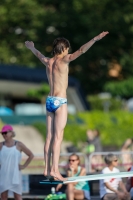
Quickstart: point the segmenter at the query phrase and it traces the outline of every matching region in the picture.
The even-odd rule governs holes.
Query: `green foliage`
[[[36,0],[35,1],[29,0],[28,1],[24,0],[1,0],[0,3],[0,15],[1,23],[0,36],[1,40],[0,51],[0,61],[3,63],[14,63],[22,65],[27,65],[35,66],[30,52],[26,51],[24,44],[25,41],[30,39],[36,42],[39,39],[38,30],[42,25],[41,20],[45,15],[46,13],[44,9],[40,6]]]
[[[30,89],[27,93],[28,96],[31,97],[41,100],[42,100],[42,98],[46,96],[48,94],[49,90],[49,85],[44,83],[44,85],[43,83],[39,89]]]
[[[82,45],[104,30],[105,32],[107,30],[111,33],[105,38],[97,43],[85,54],[70,64],[70,75],[74,76],[79,79],[84,90],[88,93],[97,93],[103,90],[104,83],[112,79],[107,76],[108,72],[108,63],[115,59],[122,67],[121,76],[124,80],[133,75],[133,69],[132,65],[133,61],[133,42],[132,38],[133,32],[133,14],[132,10],[133,4],[133,0],[114,1],[108,0],[102,0],[102,3],[98,0],[88,0],[90,1],[82,0],[69,0],[65,1],[41,0],[0,0],[0,18],[1,22],[0,35],[1,40],[0,51],[0,62],[7,64],[17,64],[32,67],[43,66],[39,60],[27,49],[25,47],[24,42],[27,40],[34,41],[35,47],[41,51],[45,55],[51,57],[52,44],[53,40],[57,37],[63,36],[69,39],[72,47],[72,53]]]
[[[100,111],[96,111],[92,112],[80,113],[79,116],[86,124],[86,128],[93,129],[99,129],[101,137],[102,144],[105,145],[112,145],[121,146],[125,140],[129,137],[130,138],[132,138],[133,129],[132,124],[133,118],[133,114],[128,112],[122,111],[117,111],[105,113]]]
[[[33,124],[33,125],[42,135],[45,140],[46,137],[46,127],[45,123],[43,123],[39,122],[41,123],[37,122]]]
[[[122,111],[111,112],[105,113],[101,111],[92,111],[94,112],[89,112],[79,113],[74,117],[76,118],[80,118],[85,123],[79,124],[74,122],[75,123],[69,123],[71,116],[68,117],[68,122],[64,132],[64,140],[73,142],[73,144],[77,145],[78,143],[85,142],[87,137],[86,136],[86,131],[89,129],[98,129],[100,132],[101,141],[103,146],[108,146],[106,145],[112,146],[116,146],[119,148],[127,138],[132,138],[133,132],[133,128],[132,124],[133,120],[133,113]],[[46,132],[46,128],[45,124],[37,123],[33,125],[43,134],[43,135],[45,139]]]
[[[86,124],[81,124],[83,125],[75,123],[74,124],[70,124],[68,123],[65,129],[64,134],[64,138],[66,141],[70,141],[74,143],[75,145],[79,144],[77,143],[81,141],[86,141],[86,133],[85,135],[86,129]]]
[[[120,95],[119,96],[128,98],[132,97],[133,93],[133,78],[129,78],[128,80],[117,82],[119,81],[115,82],[112,82],[106,83],[105,87],[105,91],[109,92],[113,95],[116,96]]]
[[[90,95],[92,96],[88,96],[87,99],[89,103],[92,110],[99,110],[103,111],[104,110],[108,110],[113,111],[122,109],[123,103],[121,99],[117,98],[106,98],[102,99],[98,97],[100,96],[96,95]]]

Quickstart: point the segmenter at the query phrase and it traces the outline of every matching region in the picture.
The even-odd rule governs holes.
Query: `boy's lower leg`
[[[64,181],[67,179],[65,178],[63,178],[59,171],[58,165],[59,165],[60,148],[61,148],[62,137],[59,138],[55,137],[53,144],[53,148],[52,153],[53,151],[52,156],[52,165],[50,175],[54,177],[55,179],[56,181],[56,179]],[[60,134],[63,135],[63,134],[64,133]]]
[[[54,178],[62,181],[66,180],[66,179],[62,177],[59,171],[58,165],[59,165],[60,150],[62,141],[63,139],[64,129],[66,125],[67,119],[67,105],[65,104],[63,104],[60,108],[59,107],[55,113],[54,118],[54,127],[53,125],[54,129],[53,134],[54,135],[52,147],[52,165],[50,175],[56,177]]]
[[[50,174],[50,172],[51,168],[50,170],[51,156],[52,146],[54,134],[53,136],[53,128],[54,114],[52,113],[47,112],[47,122],[46,120],[47,126],[47,134],[45,143],[44,148],[44,161],[45,163],[44,176],[49,176]]]
[[[51,151],[48,150],[47,145],[48,144],[45,144],[44,149],[44,160],[45,164],[44,175],[47,176],[50,174],[50,163]]]

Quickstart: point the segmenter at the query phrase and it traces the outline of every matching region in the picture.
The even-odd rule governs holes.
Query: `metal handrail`
[[[104,160],[103,163],[92,164],[92,162],[91,161],[93,156],[98,156],[96,155],[102,156],[102,158],[106,155],[110,154],[111,153],[112,153],[117,156],[121,156],[125,154],[128,154],[132,156],[131,158],[133,161],[132,157],[133,159],[133,151],[128,152],[126,151],[113,151],[109,152],[110,151],[106,152],[94,152],[90,154],[89,153],[89,157],[87,154],[81,152],[77,152],[76,154],[84,158],[83,160],[82,167],[83,165],[86,169],[87,174],[88,173],[92,173],[92,167],[97,167],[99,166],[104,167],[105,165]],[[42,154],[36,154],[34,157],[35,160],[44,160],[44,155]],[[61,153],[60,156],[60,158],[64,156],[64,157],[68,157],[73,153]],[[125,163],[120,163],[119,166],[121,166],[132,165],[133,163],[133,162],[128,163],[124,162]],[[64,159],[66,162],[66,164],[59,164],[59,167],[64,168],[68,167],[67,166],[67,162],[66,160],[68,159]],[[40,167],[38,168],[42,168],[45,166],[41,165],[43,166],[38,165],[40,166],[36,166],[35,168]],[[24,155],[22,155],[22,159],[24,159],[27,157]],[[34,168],[34,166],[29,166],[29,168]],[[121,159],[122,161],[122,158]]]

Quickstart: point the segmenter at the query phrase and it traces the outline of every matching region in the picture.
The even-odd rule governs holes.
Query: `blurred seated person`
[[[122,146],[121,150],[122,154],[122,162],[124,166],[124,167],[127,171],[132,165],[132,158],[130,152],[133,151],[133,139],[132,138],[128,138],[124,143]]]
[[[90,200],[90,192],[88,182],[84,181],[83,182],[79,182],[69,183],[67,184],[66,193],[67,200],[72,200],[77,199],[79,200],[86,199]],[[86,175],[86,171],[85,168],[80,166],[80,159],[78,155],[76,154],[72,154],[69,158],[69,162],[68,166],[67,175],[68,177],[77,176],[84,176]],[[62,186],[62,184],[58,184],[56,188],[56,191],[60,191],[59,190]]]
[[[131,197],[126,188],[121,178],[107,178],[103,180],[100,180],[100,196],[101,200],[130,200],[131,198]],[[118,164],[118,160],[116,156],[112,154],[107,154],[109,155],[105,156],[105,163],[108,165],[102,171],[103,174],[110,173],[116,173],[120,172],[118,168],[117,169]]]
[[[126,187],[127,191],[129,191],[131,196],[131,199],[133,200],[133,177],[129,177],[127,178]],[[133,166],[132,166],[127,170],[129,171],[133,171]]]

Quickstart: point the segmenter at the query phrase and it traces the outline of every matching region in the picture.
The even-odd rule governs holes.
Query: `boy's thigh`
[[[66,125],[67,121],[67,111],[68,113],[67,108],[67,104],[63,104],[61,107],[56,110],[54,118],[54,127],[55,131],[59,131],[64,129]]]

